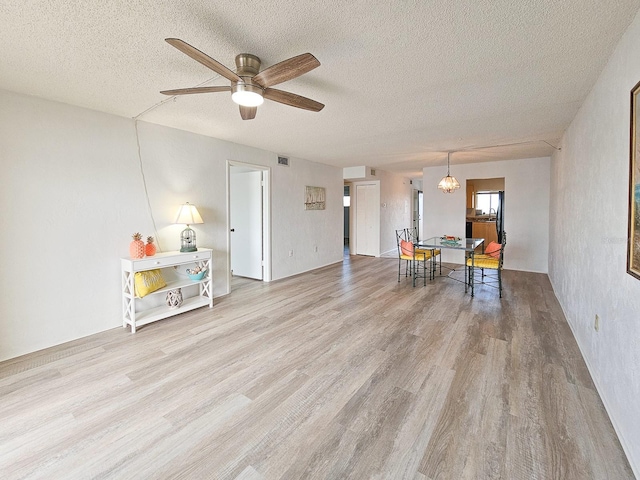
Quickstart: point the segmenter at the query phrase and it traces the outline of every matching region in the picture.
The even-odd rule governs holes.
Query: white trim
[[[226,171],[226,204],[227,256],[226,274],[227,276],[227,293],[231,292],[231,254],[230,209],[230,182],[231,166],[245,167],[254,170],[260,170],[263,174],[263,281],[270,282],[272,278],[271,237],[271,168],[267,166],[247,163],[233,160],[227,160]]]

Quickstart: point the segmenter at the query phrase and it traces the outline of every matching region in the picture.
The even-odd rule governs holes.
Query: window
[[[498,192],[476,192],[476,201],[475,205],[477,210],[481,210],[483,215],[496,214],[499,203],[499,197]]]

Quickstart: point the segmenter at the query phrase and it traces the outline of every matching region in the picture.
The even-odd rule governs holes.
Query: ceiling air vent
[[[287,157],[278,156],[278,165],[285,166],[289,166],[289,158]]]
[[[371,174],[372,176],[376,176],[376,170],[372,168],[371,170]]]

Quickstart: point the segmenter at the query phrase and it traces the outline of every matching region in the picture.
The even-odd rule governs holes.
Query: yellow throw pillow
[[[166,284],[159,269],[144,271],[135,273],[134,277],[135,295],[141,298],[157,290],[166,286]]]

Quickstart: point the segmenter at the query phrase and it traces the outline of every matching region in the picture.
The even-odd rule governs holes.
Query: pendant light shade
[[[460,185],[456,178],[450,175],[450,151],[447,154],[447,175],[439,182],[438,187],[440,189],[445,193],[453,193],[456,189],[460,188]]]

